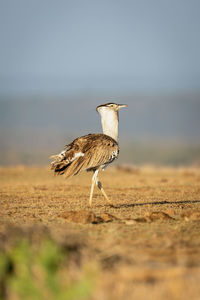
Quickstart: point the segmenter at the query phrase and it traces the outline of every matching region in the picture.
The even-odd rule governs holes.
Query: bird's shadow
[[[163,200],[165,201],[154,201],[150,202],[136,203],[125,204],[115,205],[114,208],[118,209],[122,208],[126,208],[138,206],[153,205],[162,205],[179,204],[185,204],[200,203],[200,200],[189,200],[173,201],[169,201]]]

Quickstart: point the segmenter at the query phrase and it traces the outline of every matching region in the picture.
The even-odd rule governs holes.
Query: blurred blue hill
[[[52,97],[42,96],[23,97],[16,99],[5,99],[1,98],[0,103],[0,165],[25,164],[47,164],[49,155],[59,152],[63,146],[78,136],[95,132],[101,132],[100,118],[95,110],[96,106],[102,103],[111,101],[121,103],[127,103],[129,107],[120,112],[120,143],[121,149],[119,162],[133,163],[137,164],[145,163],[168,164],[177,165],[198,163],[200,158],[200,120],[199,116],[200,106],[200,94],[195,93],[169,94],[162,95],[156,94],[147,95],[143,94],[121,95],[118,99],[108,98],[99,94],[96,96],[91,94]]]

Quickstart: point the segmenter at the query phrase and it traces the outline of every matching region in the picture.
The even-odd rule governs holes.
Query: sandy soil
[[[20,228],[24,231],[29,230],[36,231],[47,228],[53,238],[60,243],[64,240],[79,247],[77,269],[89,264],[95,270],[96,282],[91,299],[97,300],[108,299],[189,299],[200,299],[200,170],[196,168],[178,168],[180,169],[144,167],[137,169],[125,167],[117,168],[111,168],[100,174],[100,179],[107,193],[116,207],[110,207],[97,189],[95,190],[92,209],[87,207],[91,181],[91,173],[84,173],[67,181],[61,176],[56,178],[48,168],[22,167],[0,168],[0,201],[1,205],[0,216],[0,239],[9,242],[16,228]]]

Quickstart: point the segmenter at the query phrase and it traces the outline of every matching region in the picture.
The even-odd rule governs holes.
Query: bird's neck
[[[111,137],[116,141],[118,142],[118,112],[116,112],[113,110],[102,109],[100,113],[101,117],[101,122],[104,135],[105,134]]]

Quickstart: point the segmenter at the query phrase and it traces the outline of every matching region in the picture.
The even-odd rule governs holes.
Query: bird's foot
[[[109,199],[109,202],[107,198],[108,203],[110,207],[116,207],[114,205]]]

